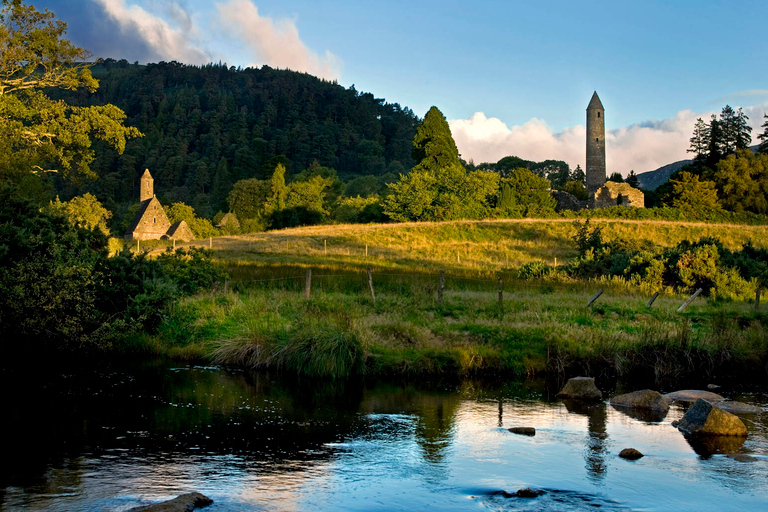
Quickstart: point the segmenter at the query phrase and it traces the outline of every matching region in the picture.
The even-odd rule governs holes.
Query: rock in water
[[[691,407],[677,424],[676,427],[690,434],[699,435],[730,436],[747,436],[747,429],[743,422],[736,416],[715,406],[706,400],[698,399]]]
[[[640,452],[633,448],[625,448],[619,453],[619,457],[629,460],[637,460],[645,456]]]
[[[205,507],[213,503],[213,500],[198,492],[191,492],[179,496],[171,500],[155,504],[143,506],[131,509],[129,512],[189,512],[199,508]]]
[[[712,402],[722,401],[726,398],[718,394],[707,391],[699,390],[681,390],[662,395],[666,398],[672,401],[689,402],[694,402],[699,399],[703,399]]]
[[[521,498],[535,498],[539,496],[544,494],[544,491],[536,489],[527,488],[523,488],[518,490],[514,495]]]
[[[564,387],[562,389],[557,395],[558,398],[565,398],[585,400],[602,400],[602,393],[595,385],[594,378],[586,377],[575,377],[568,380]]]
[[[517,434],[529,436],[534,436],[536,432],[534,427],[513,427],[508,429],[511,432]]]
[[[659,392],[647,389],[616,396],[610,399],[610,404],[619,406],[650,410],[658,412],[667,412],[669,408],[669,404]]]
[[[755,414],[762,413],[763,409],[759,407],[741,402],[729,400],[727,400],[720,402],[715,402],[712,404],[719,408],[732,413],[748,413]]]

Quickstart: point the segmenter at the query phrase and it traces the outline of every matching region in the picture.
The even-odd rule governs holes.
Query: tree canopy
[[[61,100],[51,99],[46,93],[52,89],[71,90],[84,89],[93,93],[99,86],[85,63],[88,54],[65,39],[66,25],[47,10],[41,13],[21,0],[2,0],[0,15],[0,160],[1,178],[7,181],[15,181],[31,172],[57,171],[64,177],[95,177],[90,165],[94,159],[92,140],[102,140],[121,154],[125,148],[126,140],[140,135],[138,129],[124,126],[125,113],[113,105],[83,107],[73,106]]]

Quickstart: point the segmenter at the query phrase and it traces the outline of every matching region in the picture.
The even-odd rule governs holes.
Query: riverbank
[[[497,282],[447,277],[441,306],[434,276],[376,274],[375,303],[364,273],[345,276],[315,274],[309,300],[303,295],[304,275],[276,277],[272,281],[232,284],[229,289],[201,294],[178,302],[164,318],[156,335],[133,338],[130,349],[250,368],[273,369],[312,377],[343,378],[353,375],[472,376],[490,374],[513,376],[589,374],[595,376],[666,380],[691,377],[765,379],[768,356],[767,314],[754,312],[754,304],[697,299],[681,315],[676,311],[686,298],[672,295],[661,296],[648,308],[646,295],[609,287],[589,308],[585,305],[600,283],[537,284],[506,279],[500,308]]]

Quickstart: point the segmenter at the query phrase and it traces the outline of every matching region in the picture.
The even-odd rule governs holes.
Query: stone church
[[[127,240],[150,240],[165,239],[187,241],[194,240],[194,235],[185,221],[180,221],[171,225],[161,204],[154,194],[154,181],[148,169],[146,169],[140,179],[140,203],[139,208],[124,237]]]

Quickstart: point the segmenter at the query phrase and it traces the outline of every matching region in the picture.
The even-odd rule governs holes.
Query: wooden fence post
[[[588,307],[600,297],[603,293],[603,289],[599,289],[589,300],[586,306],[587,307]]]
[[[461,263],[460,262],[460,257],[459,250],[458,248],[456,252],[457,260],[457,264]]]
[[[368,245],[366,242],[365,247],[365,257],[367,260],[368,256]]]
[[[327,241],[328,240],[324,239],[324,253],[327,257]]]
[[[703,290],[699,287],[689,299],[685,301],[685,303],[678,308],[677,313],[681,313]]]
[[[440,270],[439,274],[438,297],[438,304],[442,309],[443,303],[443,293],[445,281],[445,272],[444,270]]]
[[[755,302],[755,309],[756,313],[759,309],[761,296],[761,289],[759,286],[756,291]]]
[[[503,297],[503,281],[501,275],[498,278],[498,296],[499,318],[503,319],[504,314]]]
[[[368,282],[373,302],[373,303],[375,307],[376,301],[373,282],[371,269],[367,268],[366,270],[368,279]]]
[[[304,298],[307,299],[311,298],[310,297],[311,285],[311,272],[312,274],[311,268],[307,268],[305,276]]]
[[[209,249],[212,249],[212,237],[209,237]]]
[[[140,239],[137,239],[137,251],[135,252],[140,253],[141,249],[140,251]]]
[[[659,296],[659,292],[655,292],[651,298],[649,300],[646,305],[646,307],[650,308],[658,296]]]
[[[175,252],[176,246],[176,239],[173,239],[173,249]]]

